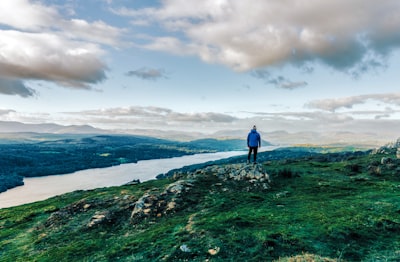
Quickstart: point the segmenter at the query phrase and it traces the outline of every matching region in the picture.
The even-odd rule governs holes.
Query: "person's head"
[[[253,124],[253,129],[256,130],[257,129],[255,124],[254,126]]]

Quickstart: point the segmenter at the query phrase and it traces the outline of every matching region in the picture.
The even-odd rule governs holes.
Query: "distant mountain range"
[[[199,132],[169,131],[153,129],[136,129],[114,130],[106,130],[93,127],[89,125],[70,125],[66,126],[52,123],[34,124],[27,124],[19,122],[7,121],[0,121],[0,139],[19,139],[23,138],[32,139],[33,135],[27,133],[54,134],[117,134],[138,135],[180,141],[190,141],[200,139],[212,138],[219,139],[245,139],[249,130],[245,129],[223,130],[209,134]],[[292,133],[282,130],[279,131],[267,132],[260,131],[263,140],[267,141],[274,145],[325,145],[357,145],[367,147],[375,147],[390,142],[398,138],[389,138],[376,133],[340,132],[328,132],[324,133],[314,132],[296,132]]]
[[[51,123],[31,124],[27,124],[19,122],[11,121],[0,121],[0,133],[13,133],[24,132],[47,133],[53,133],[60,134],[65,133],[86,134],[90,134],[109,133],[106,131],[101,129],[95,128],[89,125],[71,125],[67,126]]]
[[[368,148],[374,147],[378,147],[389,142],[395,141],[398,138],[393,138],[381,136],[375,133],[339,132],[329,132],[323,133],[307,131],[303,132],[293,132],[293,133],[282,130],[278,131],[268,132],[259,131],[263,140],[268,142],[273,145],[285,146],[300,145],[319,145],[342,146],[350,145]],[[142,135],[167,139],[184,140],[189,141],[199,139],[211,138],[218,139],[246,139],[249,129],[223,130],[211,134],[170,131],[136,129],[134,130],[124,130],[125,133],[129,134]]]

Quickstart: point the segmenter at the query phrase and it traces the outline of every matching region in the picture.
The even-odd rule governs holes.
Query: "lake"
[[[158,174],[165,173],[173,169],[189,165],[202,163],[240,155],[244,155],[245,162],[247,152],[243,151],[230,151],[228,152],[223,152],[199,154],[163,159],[156,159],[139,161],[136,163],[124,164],[116,166],[104,168],[99,168],[83,170],[68,174],[28,178],[24,178],[24,185],[19,187],[14,188],[0,194],[0,208],[10,207],[43,200],[58,195],[77,190],[85,190],[113,186],[119,186],[127,183],[133,180],[138,179],[142,182],[155,178]],[[263,151],[268,149],[264,146]]]

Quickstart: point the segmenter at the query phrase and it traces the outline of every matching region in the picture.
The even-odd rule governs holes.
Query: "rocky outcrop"
[[[215,165],[206,167],[198,170],[194,172],[188,173],[177,172],[172,176],[176,178],[184,176],[194,179],[200,176],[207,174],[211,174],[216,176],[222,181],[226,181],[230,180],[237,181],[244,181],[256,185],[260,185],[267,190],[270,186],[271,181],[269,176],[261,164],[247,164],[237,163],[239,164]]]
[[[400,147],[400,138],[393,142],[389,143],[385,145],[374,150],[373,151],[372,153],[375,154],[391,154],[395,153],[397,157],[397,152],[399,152],[399,157],[398,155],[397,159],[398,158],[400,157],[400,153],[399,151]]]
[[[92,217],[87,225],[88,228],[91,228],[101,224],[110,223],[112,223],[115,218],[115,214],[111,211],[110,210],[106,210],[104,211],[97,211]]]
[[[60,227],[68,223],[78,216],[83,215],[85,218],[81,221],[86,221],[79,226],[83,229],[88,228],[93,228],[100,225],[113,224],[125,211],[130,209],[133,196],[125,195],[125,198],[99,199],[91,199],[93,200],[82,199],[78,201],[52,212],[44,224],[38,227],[56,228]],[[85,217],[90,216],[89,220]]]
[[[263,152],[259,152],[257,156],[257,160],[261,163],[269,161],[280,160],[286,160],[311,157],[315,156],[320,155],[318,149],[314,148],[304,148],[294,147],[292,148],[280,148],[270,151]],[[187,166],[177,169],[173,169],[165,173],[160,174],[155,177],[158,179],[162,179],[172,177],[175,173],[180,172],[188,172],[192,173],[205,168],[214,166],[218,166],[220,167],[228,165],[234,165],[240,163],[242,163],[239,165],[247,166],[243,163],[247,160],[247,156],[235,156],[229,158],[197,164]],[[338,154],[338,158],[339,157],[343,158],[343,155]],[[247,165],[249,168],[252,165]]]
[[[134,203],[134,207],[131,216],[131,223],[136,224],[145,219],[164,216],[177,211],[181,209],[184,202],[184,198],[186,194],[190,194],[196,180],[200,177],[208,175],[214,175],[222,182],[226,181],[243,182],[247,183],[248,187],[260,187],[263,189],[269,189],[271,181],[269,176],[260,164],[229,164],[225,165],[216,165],[210,166],[191,172],[178,171],[173,174],[172,179],[177,181],[168,185],[162,193],[155,193],[147,192]],[[217,183],[216,185],[222,186],[224,183]]]
[[[371,175],[381,176],[382,175],[392,173],[398,174],[400,171],[400,159],[388,157],[381,157],[380,162],[376,161],[373,162],[368,165],[367,169]]]
[[[91,208],[97,207],[102,204],[105,204],[97,202],[93,201],[88,201],[84,199],[67,206],[52,213],[51,214],[47,220],[44,225],[46,227],[56,227],[67,223],[70,218],[78,213],[81,213],[86,212]]]
[[[153,188],[148,190],[139,198],[131,195],[127,195],[106,199],[95,199],[89,200],[85,199],[75,202],[60,209],[53,211],[43,226],[50,228],[56,228],[66,224],[74,217],[81,215],[84,217],[85,223],[80,225],[83,229],[91,229],[103,225],[110,225],[117,221],[122,217],[129,217],[131,224],[137,225],[143,221],[149,219],[154,220],[158,218],[172,214],[187,207],[190,203],[190,195],[196,188],[196,184],[199,185],[201,179],[208,179],[211,177],[217,178],[212,182],[215,190],[227,190],[228,186],[224,183],[241,183],[239,187],[246,191],[255,190],[266,190],[270,188],[271,180],[261,164],[227,164],[223,165],[214,165],[210,166],[190,172],[181,171],[175,172],[171,178],[169,178],[172,182],[160,190]]]
[[[168,185],[164,191],[160,193],[151,193],[147,192],[134,203],[134,208],[131,214],[131,221],[134,225],[138,223],[144,219],[154,217],[160,217],[174,212],[180,208],[180,204],[178,204],[182,202],[182,195],[187,193],[192,189],[193,185],[190,180],[180,180],[175,182]]]
[[[389,143],[383,146],[372,151],[371,154],[375,154],[386,155],[381,157],[380,162],[375,162],[371,163],[367,168],[370,174],[373,175],[380,176],[386,173],[391,173],[395,172],[398,174],[400,171],[400,138],[395,141],[396,142]]]

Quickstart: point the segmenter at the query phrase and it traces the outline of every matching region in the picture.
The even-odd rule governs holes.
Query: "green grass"
[[[320,157],[265,162],[264,167],[273,179],[272,189],[250,188],[246,182],[229,181],[223,182],[211,173],[202,175],[193,181],[194,186],[191,191],[183,196],[180,209],[174,213],[146,219],[137,224],[131,223],[130,218],[134,202],[147,192],[154,193],[161,192],[173,179],[156,180],[136,185],[75,192],[31,204],[0,210],[0,261],[206,261],[325,261],[400,261],[400,177],[397,166],[381,166],[382,172],[378,175],[370,172],[369,165],[378,163],[383,155],[367,155],[348,158],[338,161],[330,161]],[[113,215],[111,220],[92,228],[87,226],[94,213],[106,211]],[[181,250],[188,247],[187,253]]]

